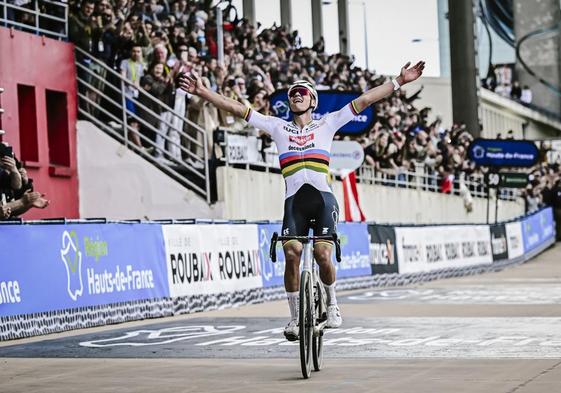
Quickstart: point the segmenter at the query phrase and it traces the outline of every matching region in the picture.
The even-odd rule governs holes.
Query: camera
[[[0,158],[7,156],[12,157],[13,157],[13,150],[12,146],[9,146],[2,143],[0,143]]]

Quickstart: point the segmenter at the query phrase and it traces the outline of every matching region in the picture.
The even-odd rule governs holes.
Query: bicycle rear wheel
[[[311,374],[312,356],[312,351],[313,329],[314,325],[313,316],[313,289],[310,271],[303,271],[301,275],[300,286],[299,315],[299,340],[301,368],[303,376],[305,379],[309,378]]]
[[[318,281],[315,286],[315,296],[314,303],[316,320],[316,324],[325,320],[326,318],[326,298],[322,284]],[[313,362],[315,371],[319,371],[323,365],[323,329],[317,333],[319,334],[313,336],[312,342]]]

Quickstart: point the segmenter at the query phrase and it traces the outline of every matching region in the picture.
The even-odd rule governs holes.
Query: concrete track
[[[504,393],[561,392],[561,246],[550,249],[529,263],[497,273],[438,281],[412,287],[389,288],[340,293],[339,300],[344,319],[343,328],[326,332],[324,369],[307,380],[302,380],[299,366],[298,347],[283,340],[280,332],[287,319],[287,304],[283,301],[164,319],[137,322],[15,341],[0,344],[0,392],[249,392],[467,392]]]

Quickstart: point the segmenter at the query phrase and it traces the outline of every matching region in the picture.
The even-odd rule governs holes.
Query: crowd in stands
[[[49,204],[49,200],[45,199],[45,195],[34,190],[33,179],[29,178],[25,169],[20,161],[15,157],[12,147],[4,142],[0,142],[0,220],[5,220],[15,218],[33,208],[45,209]]]
[[[483,87],[496,93],[504,97],[509,98],[524,105],[529,105],[532,103],[533,95],[531,90],[528,85],[521,86],[518,80],[513,77],[513,64],[492,65],[487,77],[482,82]]]
[[[281,26],[263,29],[244,20],[227,21],[224,26],[224,64],[217,64],[215,12],[209,1],[111,0],[83,0],[80,4],[71,1],[72,13],[69,30],[70,39],[83,49],[89,52],[167,105],[186,114],[187,118],[205,129],[210,137],[216,127],[236,131],[245,130],[245,122],[219,110],[195,97],[186,97],[174,84],[178,72],[195,71],[203,76],[204,83],[212,89],[252,107],[265,114],[274,114],[267,98],[276,90],[286,87],[295,80],[305,79],[315,84],[318,90],[345,90],[364,91],[386,82],[387,78],[353,65],[354,59],[346,55],[326,53],[323,40],[318,41],[311,48],[303,47],[297,31],[291,32]],[[422,165],[447,180],[461,172],[469,174],[479,171],[467,158],[467,150],[471,137],[463,125],[458,124],[447,130],[440,120],[429,121],[431,108],[416,109],[414,102],[420,91],[408,97],[404,90],[376,104],[378,120],[370,133],[360,141],[365,149],[367,163],[379,170],[397,173],[415,170],[415,166]],[[179,135],[164,135],[168,121],[147,116],[158,131],[150,136],[159,147],[154,154],[161,156],[166,138],[169,146],[165,147],[167,155],[181,160],[181,151],[173,145],[187,142],[179,139]],[[131,86],[126,91],[128,109],[138,110],[130,98],[134,97],[143,102],[138,90]],[[143,100],[155,113],[162,114],[165,108],[150,104],[150,100]],[[196,133],[190,133],[188,124],[178,122],[185,132],[196,138]],[[136,135],[131,135],[132,141],[140,146],[143,141]],[[451,183],[443,180],[442,191],[449,191]],[[193,146],[183,146],[197,153]]]
[[[152,123],[151,131],[144,129],[133,119],[128,119],[139,133],[129,133],[130,140],[139,146],[148,147],[144,140],[149,139],[157,146],[153,154],[161,159],[190,160],[190,155],[201,155],[201,147],[191,142],[199,137],[189,124],[171,114],[166,108],[172,108],[206,131],[211,147],[213,132],[218,128],[233,131],[246,130],[246,123],[177,88],[176,78],[179,73],[194,71],[201,75],[206,86],[266,114],[275,114],[268,99],[272,93],[299,79],[305,79],[315,84],[318,90],[366,91],[385,82],[389,79],[354,65],[354,59],[346,55],[326,53],[323,40],[316,42],[311,48],[302,46],[299,34],[282,26],[265,27],[251,25],[247,20],[226,17],[224,25],[224,63],[219,65],[217,58],[216,25],[216,8],[211,7],[211,1],[175,0],[70,0],[71,13],[69,29],[70,39],[78,46],[123,75],[133,83],[126,88],[127,108]],[[417,108],[415,103],[422,89],[409,95],[403,89],[376,104],[377,121],[369,133],[359,140],[365,151],[366,165],[400,179],[420,170],[433,176],[441,192],[451,192],[454,179],[477,175],[481,180],[486,169],[477,167],[468,159],[467,148],[473,138],[463,123],[448,127],[428,108]],[[531,103],[531,91],[512,80],[512,68],[498,65],[484,82],[487,88],[527,104]],[[532,188],[525,191],[529,209],[549,202],[548,190],[560,182],[551,172],[559,173],[551,164],[543,163],[533,174]],[[105,71],[90,62],[90,69],[105,78]],[[144,97],[137,87],[141,87],[153,97]],[[271,142],[261,133],[264,147]]]

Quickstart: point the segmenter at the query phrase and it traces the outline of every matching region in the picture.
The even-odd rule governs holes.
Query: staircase
[[[205,199],[207,203],[211,204],[208,157],[208,142],[205,130],[151,95],[140,87],[135,85],[108,66],[76,46],[75,62],[77,69],[78,97],[78,118],[89,121],[131,150],[186,187]],[[140,116],[127,108],[125,96],[126,86],[133,87],[139,91],[139,95],[142,99],[127,97],[144,115]],[[162,113],[169,111],[170,115],[164,117],[150,109],[153,103],[162,107]],[[155,140],[146,136],[147,131],[164,139],[164,143],[157,144]],[[132,133],[138,135],[142,143],[142,148],[131,142]],[[170,148],[180,151],[180,155],[173,156],[169,154]],[[168,129],[166,134],[160,134],[159,129],[162,124]],[[183,124],[191,130],[189,134],[176,124]],[[169,138],[173,131],[181,138]],[[187,149],[181,141],[191,144],[191,149]],[[133,123],[139,123],[139,128],[134,128]]]

